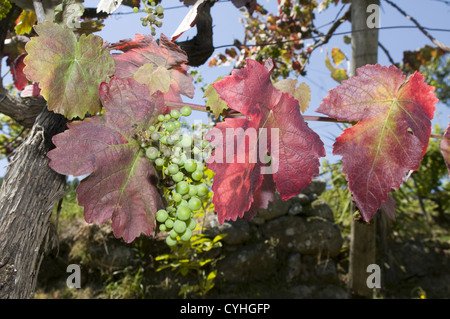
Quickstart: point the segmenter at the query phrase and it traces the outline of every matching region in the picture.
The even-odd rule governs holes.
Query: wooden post
[[[370,298],[374,295],[372,289],[368,288],[366,281],[370,273],[367,272],[367,268],[370,264],[374,264],[376,260],[376,223],[374,217],[370,224],[360,223],[352,219],[351,230],[348,290],[349,298]],[[351,16],[352,28],[352,48],[351,71],[352,76],[356,75],[356,69],[367,64],[377,64],[378,38],[378,29],[373,24],[379,17],[379,0],[358,0],[352,2]]]

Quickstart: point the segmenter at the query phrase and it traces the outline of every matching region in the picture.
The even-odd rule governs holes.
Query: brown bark
[[[0,189],[0,298],[8,298],[12,299],[33,297],[40,261],[43,251],[41,245],[49,231],[49,219],[56,202],[62,197],[64,191],[65,177],[53,171],[48,165],[49,160],[46,156],[47,152],[52,148],[51,137],[64,129],[66,121],[63,117],[45,109],[40,115],[24,143],[20,146],[8,168],[7,172]]]

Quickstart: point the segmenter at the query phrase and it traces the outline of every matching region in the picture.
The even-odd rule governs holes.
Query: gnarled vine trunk
[[[25,141],[19,148],[9,166],[0,190],[0,298],[8,298],[12,299],[33,297],[40,261],[43,251],[41,246],[49,232],[49,219],[56,203],[63,195],[66,177],[53,171],[48,165],[49,159],[45,156],[52,147],[51,137],[64,129],[66,121],[63,116],[55,114],[45,109],[36,120],[32,130]]]

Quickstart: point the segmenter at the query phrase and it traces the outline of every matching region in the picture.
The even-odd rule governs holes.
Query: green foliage
[[[165,269],[169,269],[176,274],[184,277],[193,276],[194,282],[189,281],[180,287],[179,295],[185,297],[195,295],[203,297],[214,287],[217,274],[216,263],[220,258],[210,254],[214,249],[222,246],[221,241],[225,236],[225,234],[219,234],[212,239],[203,234],[204,229],[203,224],[204,218],[207,211],[212,208],[211,202],[212,198],[212,192],[208,196],[208,203],[204,209],[194,215],[196,220],[200,221],[197,225],[192,236],[189,241],[171,247],[170,253],[160,255],[155,258],[160,264],[156,271],[161,271]]]
[[[28,130],[23,127],[6,115],[0,114],[0,159],[2,159],[10,156],[14,151],[23,141],[25,137]]]

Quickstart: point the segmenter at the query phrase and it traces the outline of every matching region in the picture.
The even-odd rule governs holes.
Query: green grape
[[[166,238],[166,244],[169,246],[174,246],[178,243],[177,242],[175,239],[170,236],[169,236],[167,237]]]
[[[157,5],[159,6],[156,6],[155,11],[158,15],[160,15],[164,13],[164,9],[161,5]]]
[[[196,155],[200,153],[200,149],[196,146],[194,146],[194,148],[192,150],[193,154]]]
[[[160,210],[158,210],[157,214],[156,219],[158,222],[163,223],[167,220],[168,216],[168,212],[166,210],[162,209]]]
[[[156,21],[155,24],[158,28],[162,27],[163,23],[162,21]],[[160,15],[158,16],[161,18],[164,16]]]
[[[176,174],[172,175],[172,177],[173,181],[177,183],[180,182],[184,179],[184,174],[181,172],[177,172]]]
[[[190,115],[191,115],[192,111],[192,109],[188,106],[183,106],[180,111],[181,115],[185,116],[186,117]]]
[[[153,24],[154,22],[155,24],[156,18],[153,14],[149,14],[147,17],[148,21]]]
[[[179,143],[181,147],[186,148],[191,147],[192,143],[192,139],[190,135],[184,134],[181,138],[180,142]]]
[[[166,229],[170,229],[173,228],[174,221],[172,219],[168,218],[165,222],[165,225]]]
[[[156,130],[156,127],[152,125],[149,127],[149,129],[152,133],[153,132]]]
[[[170,114],[172,118],[177,119],[181,116],[180,112],[178,110],[174,109],[175,110],[171,110]]]
[[[200,197],[206,196],[209,192],[209,190],[205,183],[200,183],[202,184],[197,185],[197,195]]]
[[[134,13],[138,13],[139,12],[139,8],[138,7],[134,7],[133,10]]]
[[[168,171],[170,175],[174,175],[179,172],[179,168],[177,164],[170,164],[168,167]]]
[[[172,199],[177,203],[181,202],[182,198],[182,195],[178,193],[174,193],[172,196]]]
[[[181,204],[180,202],[179,206],[184,206],[188,207],[189,206],[187,201],[184,199],[182,199]]]
[[[189,187],[189,191],[188,195],[192,197],[193,196],[197,195],[197,189],[196,185],[190,185]]]
[[[192,197],[189,201],[189,208],[193,211],[199,210],[202,206],[202,201],[198,198],[196,197]]]
[[[180,237],[180,239],[183,241],[189,241],[191,239],[192,235],[192,230],[188,228],[187,227],[185,231]]]
[[[176,126],[177,129],[181,127],[181,123],[179,121],[175,121],[177,122],[174,122]]]
[[[197,171],[192,172],[191,177],[194,181],[200,181],[203,177],[203,171],[195,170]]]
[[[191,173],[197,170],[197,165],[196,161],[192,159],[188,159],[184,164],[184,167],[186,171]]]
[[[204,164],[200,162],[197,162],[197,166],[196,171],[199,171],[203,172],[204,168]]]
[[[170,114],[166,114],[165,116],[165,120],[168,121],[171,119],[171,115]]]
[[[159,114],[161,115],[158,115],[158,121],[163,122],[165,120],[165,116],[163,114]]]
[[[184,195],[188,193],[189,191],[189,187],[188,183],[184,181],[181,181],[177,183],[176,188],[176,192],[182,195]]]
[[[148,147],[146,151],[146,155],[149,159],[154,160],[158,157],[159,153],[158,149],[154,147]]]
[[[165,162],[164,159],[160,158],[157,158],[155,161],[156,166],[161,166],[161,167],[163,166]]]
[[[153,1],[151,1],[150,6],[155,7],[156,5],[157,4]]]
[[[160,138],[160,133],[156,132],[152,132],[150,136],[150,138],[154,141],[158,141]]]
[[[191,216],[191,210],[189,207],[183,206],[178,206],[177,213],[176,215],[179,220],[183,220],[184,221],[188,220]]]
[[[175,123],[173,122],[168,122],[166,125],[166,130],[169,132],[171,132],[175,130],[176,128]]]
[[[166,231],[167,229],[166,225],[165,224],[161,224],[159,227],[159,230],[162,231]]]
[[[186,228],[186,224],[185,222],[180,220],[176,220],[174,223],[173,229],[179,234],[183,234],[185,232]]]
[[[194,230],[196,226],[196,224],[197,224],[195,220],[191,218],[187,223],[187,228],[191,230]]]
[[[203,149],[205,149],[209,147],[210,145],[209,141],[207,140],[202,140],[201,145]]]
[[[176,238],[178,235],[178,233],[173,229],[171,229],[169,233],[169,235],[172,239],[176,239]]]
[[[162,136],[160,139],[160,143],[166,145],[167,143],[167,136]]]

